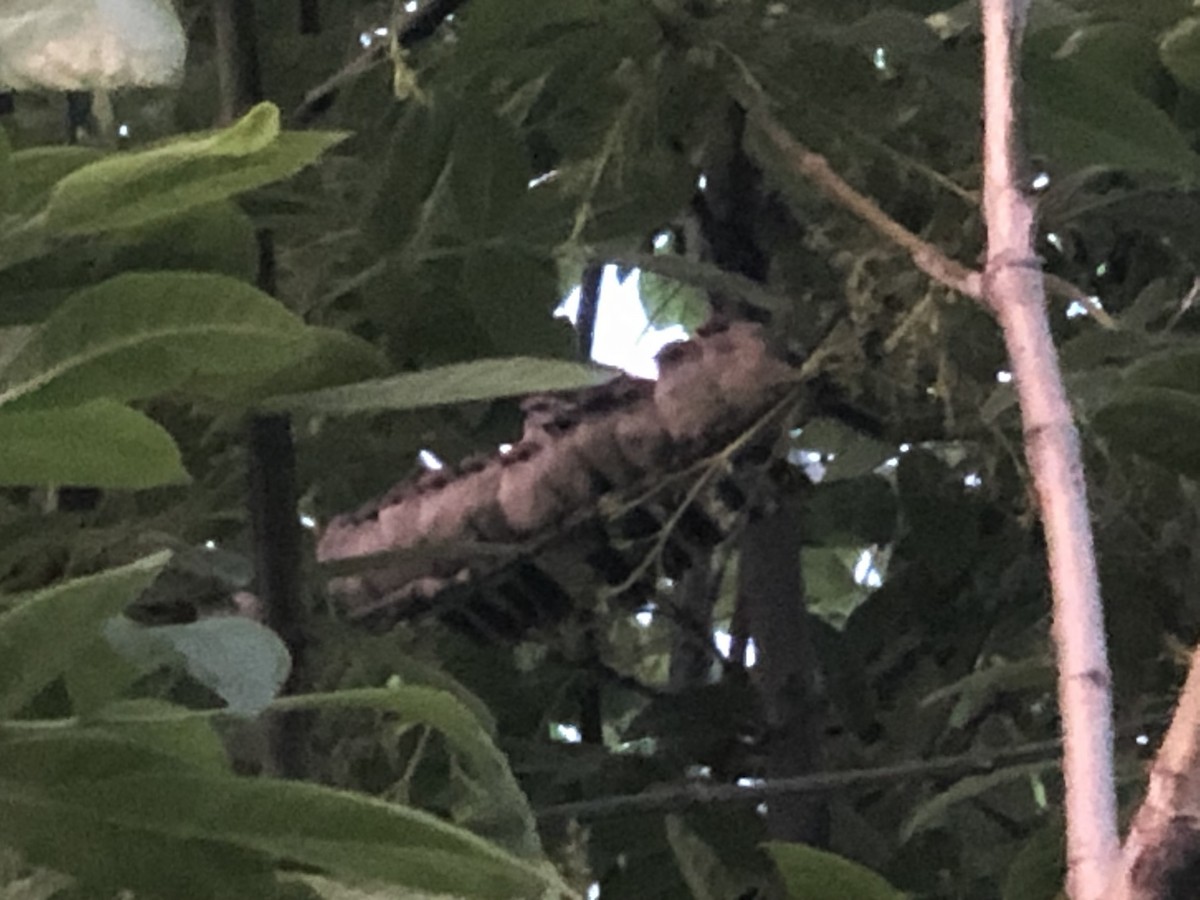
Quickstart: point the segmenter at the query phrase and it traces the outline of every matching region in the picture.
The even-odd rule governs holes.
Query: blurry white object
[[[109,90],[129,86],[156,86],[175,82],[181,77],[187,41],[171,0],[0,0],[0,85],[17,89],[86,90]]]

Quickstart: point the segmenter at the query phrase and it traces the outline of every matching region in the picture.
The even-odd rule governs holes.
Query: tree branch
[[[289,120],[296,126],[307,126],[329,109],[340,89],[388,58],[387,48],[384,42],[374,43],[347,63],[344,67],[320,84],[308,91],[300,105],[292,113]],[[408,48],[433,35],[445,20],[464,4],[467,0],[427,0],[414,12],[403,19],[398,25],[396,41],[401,48]]]
[[[1106,900],[1156,900],[1187,895],[1195,887],[1197,868],[1200,864],[1200,649],[1199,645],[1193,653],[1187,678],[1169,727],[1151,769],[1146,796],[1134,818],[1122,852],[1121,868],[1105,896]]]
[[[833,170],[826,159],[792,137],[783,126],[767,113],[763,102],[756,102],[750,113],[750,120],[783,156],[793,171],[812,183],[831,200],[856,215],[886,239],[906,251],[919,269],[934,280],[963,294],[978,299],[983,297],[981,274],[953,260],[937,247],[905,228],[889,216],[872,200],[852,187]]]
[[[1034,245],[1035,219],[1033,204],[1022,189],[1020,148],[1017,140],[1015,94],[1019,52],[1028,0],[984,0],[984,205],[987,234],[984,297],[1001,324],[1018,393],[1028,459],[1046,539],[1054,606],[1052,632],[1057,653],[1059,710],[1063,722],[1065,801],[1067,829],[1068,893],[1072,900],[1094,900],[1103,894],[1119,854],[1112,754],[1111,675],[1107,659],[1102,610],[1079,442],[1046,315],[1044,278]]]
[[[632,815],[676,812],[702,805],[750,805],[786,796],[826,794],[853,789],[863,789],[891,785],[898,781],[915,778],[950,777],[991,774],[1006,768],[1019,768],[1026,772],[1028,765],[1042,763],[1048,768],[1057,764],[1061,745],[1056,739],[1022,745],[982,756],[979,752],[906,762],[884,767],[828,772],[772,780],[764,784],[746,786],[697,782],[673,787],[648,790],[638,794],[614,796],[547,806],[536,812],[540,823],[571,819],[586,821]]]

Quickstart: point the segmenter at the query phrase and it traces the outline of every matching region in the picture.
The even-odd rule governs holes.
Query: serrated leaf
[[[301,359],[310,351],[311,337],[301,321],[270,296],[245,283],[224,276],[194,273],[136,273],[120,276],[72,295],[47,319],[17,357],[0,371],[0,405],[76,404],[100,396],[128,400],[205,387],[218,392],[246,375],[256,379]]]
[[[155,579],[171,556],[164,551],[122,567],[58,584],[23,598],[18,598],[15,606],[0,616],[0,717],[12,716],[32,699],[34,695],[66,670],[77,652],[96,639],[102,622],[119,612]]]
[[[601,384],[613,377],[614,372],[597,367],[554,360],[515,357],[504,359],[491,359],[452,365],[350,385],[272,399],[264,407],[307,413],[346,413],[415,409],[550,391],[568,390]]]
[[[848,859],[804,845],[772,841],[763,845],[780,872],[789,897],[799,900],[845,900],[850,897],[859,900],[903,900],[904,894],[893,887],[880,875]]]
[[[1070,60],[1051,61],[1030,56],[1024,63],[1025,82],[1029,104],[1032,147],[1058,164],[1075,167],[1102,166],[1163,173],[1191,181],[1200,175],[1200,159],[1192,150],[1187,140],[1163,111],[1133,89],[1094,75]]]
[[[189,481],[178,447],[163,428],[143,414],[113,401],[103,399],[61,409],[16,412],[0,411],[0,486],[28,486],[72,484],[119,489],[142,489],[169,484],[181,484]]]
[[[1124,389],[1092,416],[1092,425],[1114,448],[1150,459],[1172,471],[1194,477],[1200,474],[1200,395],[1166,388],[1137,386]]]
[[[260,104],[227,129],[209,134],[183,136],[147,150],[117,154],[76,169],[56,184],[40,219],[47,233],[63,235],[89,234],[142,225],[267,184],[287,178],[314,162],[322,153],[345,138],[344,134],[317,132],[279,132],[279,110],[271,104]]]
[[[123,617],[112,618],[104,627],[105,638],[126,658],[147,669],[166,664],[181,663],[191,676],[223,699],[232,713],[249,716],[255,715],[267,707],[279,692],[291,669],[291,660],[286,646],[274,632],[258,623],[236,615],[207,618],[181,625],[142,627]]]

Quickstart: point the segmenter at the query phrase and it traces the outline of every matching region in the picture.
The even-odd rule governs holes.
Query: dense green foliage
[[[736,104],[760,104],[898,222],[968,265],[983,247],[978,204],[979,34],[969,4],[631,0],[469,0],[431,35],[389,55],[372,28],[404,27],[405,13],[380,3],[320,3],[320,29],[301,33],[296,2],[257,3],[264,104],[215,133],[218,55],[207,1],[184,0],[192,49],[182,86],[111,97],[129,137],[63,147],[61,95],[20,93],[0,135],[0,725],[0,871],[31,896],[349,896],[342,885],[476,897],[573,896],[597,881],[605,898],[881,896],[1053,898],[1062,884],[1055,710],[1043,547],[1030,502],[1015,403],[996,326],[976,304],[928,281],[905,254],[819,193],[753,126],[736,124]],[[548,807],[694,781],[757,779],[764,736],[753,667],[717,666],[707,684],[667,691],[674,621],[604,606],[516,644],[481,644],[433,620],[374,636],[342,620],[315,562],[306,561],[304,693],[271,702],[289,666],[280,638],[251,620],[205,614],[192,624],[155,624],[153,609],[220,603],[252,582],[243,419],[258,409],[294,414],[303,515],[323,522],[411,473],[422,448],[451,460],[514,438],[516,394],[592,383],[567,324],[552,312],[589,262],[638,263],[652,320],[697,325],[703,292],[738,291],[744,265],[652,254],[654,235],[682,236],[702,174],[715,198],[735,157],[754,172],[730,221],[761,259],[750,304],[771,306],[770,329],[792,352],[809,354],[838,406],[796,432],[794,450],[820,453],[826,475],[805,496],[803,569],[827,703],[820,740],[825,769],[863,774],[828,793],[829,841],[821,851],[771,842],[752,802],[684,804],[564,825]],[[1047,269],[1101,299],[1113,329],[1055,299],[1051,315],[1084,436],[1115,677],[1123,799],[1135,798],[1145,740],[1162,726],[1180,675],[1178,651],[1200,633],[1200,531],[1193,478],[1200,472],[1200,324],[1192,307],[1199,250],[1200,28],[1187,3],[1035,2],[1027,49],[1025,98]],[[272,762],[258,747],[285,711],[300,724],[304,782],[245,775]],[[276,297],[255,287],[261,227],[274,237]],[[602,709],[602,742],[564,741],[593,697]],[[104,489],[83,510],[63,501],[72,485]],[[715,606],[719,628],[731,628],[732,578]],[[338,88],[318,104],[304,97],[339,71]]]

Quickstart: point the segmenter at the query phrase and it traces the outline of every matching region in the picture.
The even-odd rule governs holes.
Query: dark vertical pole
[[[576,321],[580,360],[587,361],[591,359],[593,349],[595,326],[600,299],[603,268],[603,264],[591,264],[585,268],[581,280],[579,305]],[[580,725],[581,739],[585,744],[598,745],[603,744],[603,711],[601,687],[598,679],[593,677],[585,687],[580,704]],[[588,643],[588,652],[595,656],[594,640],[589,630]]]
[[[91,126],[91,122],[93,98],[91,93],[87,91],[69,91],[67,95],[66,125],[67,129],[67,143],[73,145],[78,143],[81,136],[86,134]]]
[[[758,655],[757,668],[767,727],[767,777],[771,780],[810,773],[820,768],[823,715],[811,630],[802,579],[800,524],[794,501],[785,501],[778,509],[749,523],[740,544],[738,576],[738,603],[745,608]],[[815,795],[784,795],[768,801],[767,830],[770,838],[822,846],[828,843],[829,818],[826,797]]]
[[[247,424],[248,502],[252,532],[256,588],[264,608],[266,624],[278,633],[288,646],[293,662],[292,674],[284,690],[293,693],[302,685],[304,668],[304,642],[301,567],[301,534],[298,521],[295,450],[288,415],[253,415]],[[253,0],[213,0],[213,21],[216,40],[221,118],[228,123],[262,99],[264,94],[257,45],[255,14]],[[273,767],[281,777],[300,777],[303,773],[303,742],[306,720],[298,714],[280,715],[270,736]],[[259,255],[258,286],[267,293],[276,293],[276,258],[272,233],[266,229],[258,231]]]
[[[739,542],[738,593],[732,628],[736,641],[734,659],[745,658],[751,637],[759,654],[755,670],[767,726],[767,774],[770,779],[810,773],[820,768],[824,730],[824,705],[803,582],[800,529],[796,498],[784,495],[779,509],[751,519]],[[706,165],[707,187],[695,204],[711,260],[722,268],[765,282],[771,259],[760,238],[769,198],[763,188],[761,174],[743,148],[746,112],[734,104],[729,110],[724,133],[716,136]],[[767,834],[774,839],[825,845],[828,839],[828,803],[824,796],[785,796],[768,801]],[[713,296],[714,312],[733,318],[750,317],[753,312],[734,298]]]
[[[578,337],[581,359],[586,361],[591,359],[594,347],[595,332],[604,268],[603,264],[590,264],[584,269],[581,280],[579,305],[576,320],[576,330]]]

